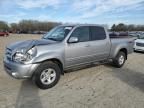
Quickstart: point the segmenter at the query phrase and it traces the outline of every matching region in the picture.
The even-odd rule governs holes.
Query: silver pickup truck
[[[133,39],[128,37],[122,38],[110,38],[108,33],[106,27],[98,25],[83,24],[83,25],[79,24],[81,25],[61,25],[54,28],[40,39],[41,40],[30,40],[18,42],[8,45],[6,48],[4,60],[4,67],[7,73],[11,75],[13,77],[18,79],[25,78],[32,78],[38,87],[42,89],[47,89],[52,87],[56,85],[58,82],[60,78],[61,74],[64,74],[64,71],[67,70],[86,65],[98,62],[107,61],[112,61],[115,66],[119,68],[123,66],[123,65],[127,59],[127,55],[133,52],[133,47],[134,41]]]

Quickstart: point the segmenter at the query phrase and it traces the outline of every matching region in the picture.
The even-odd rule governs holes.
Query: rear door
[[[107,59],[109,55],[111,45],[109,37],[106,35],[106,31],[105,31],[104,27],[98,26],[90,26],[90,44],[89,42],[90,46],[90,50],[92,59],[92,61],[97,61]]]

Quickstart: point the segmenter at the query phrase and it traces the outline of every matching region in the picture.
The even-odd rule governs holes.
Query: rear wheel
[[[47,89],[52,87],[56,85],[58,82],[60,78],[60,75],[61,71],[58,65],[57,64],[50,61],[46,62],[45,62],[41,64],[35,72],[34,76],[33,76],[34,78],[33,79],[36,85],[41,89]]]
[[[124,64],[126,60],[126,54],[124,52],[120,51],[117,55],[115,59],[113,61],[114,66],[118,68],[121,68]]]

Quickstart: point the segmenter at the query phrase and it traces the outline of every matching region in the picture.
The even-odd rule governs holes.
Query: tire
[[[57,84],[60,78],[61,72],[61,71],[58,65],[57,64],[52,62],[53,61],[47,61],[49,62],[44,62],[38,67],[34,73],[33,78],[32,78],[36,85],[41,89],[46,89],[51,88]]]
[[[118,68],[121,68],[124,64],[126,60],[126,54],[124,52],[120,51],[117,55],[115,59],[113,61],[114,66]]]

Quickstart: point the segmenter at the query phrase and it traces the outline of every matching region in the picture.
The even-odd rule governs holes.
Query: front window
[[[81,26],[83,27],[79,27],[74,30],[71,36],[72,37],[77,37],[79,40],[79,42],[84,42],[89,41],[89,27],[85,26]]]
[[[68,26],[59,26],[57,27],[56,27],[51,30],[45,35],[44,35],[43,39],[47,39],[55,41],[63,41],[64,39],[72,29],[74,27]]]

